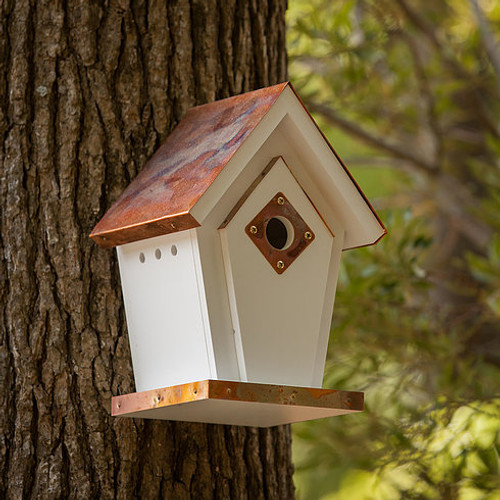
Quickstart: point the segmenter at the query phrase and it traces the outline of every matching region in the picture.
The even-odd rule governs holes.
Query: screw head
[[[282,196],[279,196],[277,199],[277,204],[280,205],[284,205],[285,200],[284,199]]]
[[[276,265],[278,269],[283,269],[285,266],[284,262],[280,260],[278,261],[277,261]]]
[[[307,231],[304,234],[304,238],[309,241],[309,240],[313,239],[311,238],[313,237],[311,232]]]
[[[250,226],[249,230],[251,234],[256,234],[258,231],[257,227],[255,225],[251,225],[253,226]]]

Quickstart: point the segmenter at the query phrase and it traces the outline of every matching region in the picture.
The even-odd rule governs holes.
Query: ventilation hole
[[[141,263],[144,263],[145,261],[145,256],[143,252],[142,251],[139,255],[139,259]]]
[[[177,246],[176,245],[172,245],[171,248],[171,254],[174,256],[176,256],[178,252]]]
[[[270,245],[276,249],[282,250],[290,246],[293,240],[293,226],[288,220],[282,217],[273,217],[268,222],[266,228],[266,237]]]
[[[155,256],[157,260],[160,260],[161,258],[161,251],[160,249],[156,249],[155,252]]]

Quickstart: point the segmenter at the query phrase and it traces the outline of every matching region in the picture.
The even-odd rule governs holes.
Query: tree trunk
[[[115,253],[99,248],[88,239],[89,232],[189,107],[285,80],[286,72],[284,12],[287,0],[105,1],[0,0],[0,173],[0,405],[0,498],[83,498],[256,499],[293,498],[289,427],[262,430],[224,426],[110,418],[110,396],[134,391],[134,385]]]

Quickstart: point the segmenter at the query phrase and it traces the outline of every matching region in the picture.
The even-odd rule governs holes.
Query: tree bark
[[[0,231],[0,498],[81,498],[258,499],[293,498],[289,427],[262,430],[223,426],[110,418],[110,396],[134,391],[134,385],[115,252],[102,250],[88,239],[89,232],[189,107],[285,80],[286,66],[284,13],[287,0],[180,0],[176,1],[6,0],[0,2]]]

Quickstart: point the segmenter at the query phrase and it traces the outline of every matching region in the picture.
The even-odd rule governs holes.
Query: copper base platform
[[[113,416],[196,422],[262,427],[267,427],[364,411],[364,393],[358,392],[229,381],[213,380],[205,380],[185,384],[113,397],[111,412]]]

